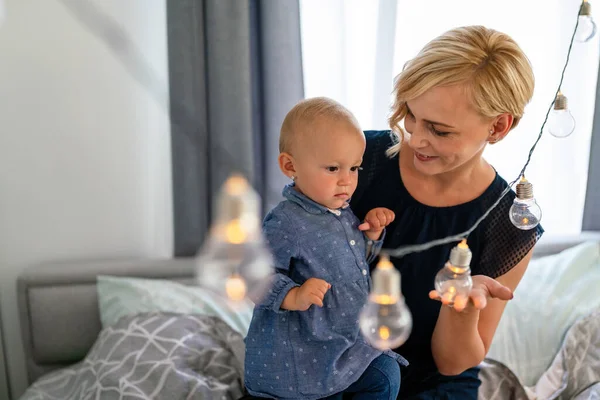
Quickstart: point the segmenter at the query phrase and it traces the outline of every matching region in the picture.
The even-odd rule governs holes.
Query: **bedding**
[[[600,308],[577,321],[569,330],[558,353],[550,366],[532,389],[535,393],[538,399],[600,399]]]
[[[127,315],[134,315],[144,312],[173,312],[185,314],[200,314],[218,317],[244,336],[246,336],[251,321],[254,304],[248,299],[235,303],[224,301],[205,288],[187,285],[167,279],[152,279],[99,275],[97,281],[98,302],[102,327],[112,326],[121,318]]]
[[[567,332],[560,348],[550,366],[542,375],[535,385],[526,387],[522,383],[512,370],[500,362],[492,359],[487,359],[482,363],[480,376],[482,383],[479,392],[479,400],[581,400],[600,399],[600,307],[592,312],[576,321]]]
[[[102,393],[102,399],[122,398],[129,399],[147,399],[155,391],[155,399],[224,399],[239,398],[242,390],[243,341],[239,331],[244,331],[250,312],[240,321],[228,320],[236,329],[221,321],[231,310],[217,308],[212,316],[210,309],[197,302],[195,307],[180,308],[181,300],[168,299],[173,291],[195,283],[195,259],[150,260],[127,259],[123,260],[56,262],[30,266],[18,278],[19,309],[27,367],[27,384],[33,384],[21,399],[86,399]],[[591,308],[598,299],[597,282],[592,279],[573,279],[582,274],[587,278],[597,273],[590,263],[572,262],[566,267],[570,253],[564,260],[557,257],[534,264],[538,271],[530,279],[531,266],[524,279],[529,279],[528,288],[541,291],[543,281],[534,278],[542,275],[554,284],[554,298],[546,294],[552,308],[572,304],[569,314],[535,314],[542,300],[518,292],[509,306],[529,307],[529,315],[522,317],[540,319],[546,325],[521,327],[538,335],[551,334],[553,350],[545,349],[548,367],[560,346],[565,334],[549,331],[557,326],[546,321],[559,321],[561,329]],[[482,369],[481,399],[497,400],[535,398],[537,389],[541,397],[542,384],[536,388],[537,379],[528,387],[522,384],[514,370],[500,360],[488,360]],[[560,383],[565,375],[568,382],[557,399],[572,397],[577,400],[600,398],[600,384],[595,383],[597,367],[588,368],[582,376],[587,377],[585,382],[572,372],[573,357],[570,349],[563,358],[567,367],[564,371],[553,375],[544,368],[537,373]],[[599,234],[594,233],[550,242],[542,240],[534,252],[534,259],[558,253],[589,239],[598,242]],[[151,278],[152,282],[141,282],[147,293],[151,284],[160,285],[151,289],[163,291],[160,299],[133,289],[136,296],[125,300],[129,289],[137,284],[125,277]],[[517,351],[540,336],[519,337],[505,342],[517,362],[531,355]],[[152,337],[142,330],[151,331],[153,317],[160,323],[174,319]],[[574,298],[559,300],[569,288],[580,289],[587,287],[588,291],[571,293],[580,297],[576,305]],[[187,387],[171,384],[174,371],[184,377]],[[104,276],[107,291],[98,292],[98,276]],[[514,308],[511,318],[515,318],[506,328],[521,320],[518,308]],[[99,301],[107,300],[112,296],[116,298],[102,305],[105,312],[101,321]],[[590,365],[597,352],[587,353],[584,365]],[[165,356],[165,339],[173,354]],[[173,346],[174,338],[179,338],[181,345]],[[125,280],[109,280],[118,276]],[[176,284],[170,287],[165,280]],[[123,287],[115,290],[115,283]]]
[[[133,399],[224,399],[238,399],[242,397],[244,344],[241,335],[217,317],[195,314],[182,314],[155,312],[122,317],[117,323],[102,330],[96,342],[84,360],[72,366],[46,375],[29,387],[20,400],[34,400]]]
[[[514,294],[514,299],[508,302],[487,356],[504,364],[512,370],[525,386],[533,386],[547,369],[560,348],[566,332],[576,320],[588,314],[600,306],[599,288],[600,284],[600,244],[596,239],[578,245],[553,255],[533,259]]]

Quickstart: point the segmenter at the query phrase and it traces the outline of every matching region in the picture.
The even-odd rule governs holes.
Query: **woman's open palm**
[[[488,276],[482,275],[476,275],[472,277],[473,285],[472,289],[468,297],[459,295],[455,298],[453,303],[441,297],[439,293],[435,290],[433,290],[429,293],[429,297],[432,299],[441,301],[443,304],[451,306],[457,311],[463,311],[467,306],[471,305],[480,310],[486,307],[489,299],[497,298],[501,300],[509,300],[513,298],[513,294],[511,290],[494,279]]]

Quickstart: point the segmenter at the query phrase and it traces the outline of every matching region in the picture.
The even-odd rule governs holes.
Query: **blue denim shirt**
[[[256,305],[246,341],[245,385],[251,395],[284,399],[318,399],[340,392],[359,379],[371,362],[382,353],[365,342],[359,331],[358,315],[368,296],[370,283],[368,264],[380,250],[383,240],[369,241],[357,227],[360,222],[348,207],[336,210],[331,210],[313,201],[295,190],[292,184],[285,187],[283,194],[286,199],[279,204],[264,219],[263,230],[274,256],[276,268],[273,284],[262,302]],[[325,295],[322,308],[314,305],[306,311],[290,311],[279,308],[290,289],[299,286],[311,277],[323,279],[332,285]],[[387,353],[404,366],[407,361],[392,351]]]

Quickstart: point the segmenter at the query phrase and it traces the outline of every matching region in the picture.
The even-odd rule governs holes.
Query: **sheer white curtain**
[[[329,96],[339,101],[353,111],[364,129],[386,129],[393,78],[401,70],[404,63],[415,55],[430,40],[453,27],[478,24],[502,31],[512,36],[524,50],[533,65],[536,81],[534,96],[520,125],[502,142],[487,149],[485,156],[509,183],[517,177],[537,136],[558,85],[581,0],[489,0],[484,2],[475,0],[431,0],[426,2],[383,0],[300,0],[305,90],[306,97]],[[534,185],[534,192],[543,211],[542,224],[548,233],[564,234],[580,232],[586,186],[599,54],[598,34],[588,43],[574,43],[562,88],[569,101],[569,107],[576,121],[575,132],[568,138],[558,140],[545,131],[525,175]],[[594,15],[598,15],[599,3],[591,2]]]

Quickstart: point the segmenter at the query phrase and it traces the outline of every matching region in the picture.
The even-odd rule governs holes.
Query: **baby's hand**
[[[313,278],[309,278],[304,284],[291,290],[286,297],[285,301],[289,295],[290,299],[290,309],[301,311],[305,311],[309,309],[312,304],[323,307],[323,300],[326,293],[332,285],[321,279]]]
[[[382,207],[371,209],[366,215],[364,223],[358,226],[358,229],[364,232],[367,237],[372,240],[377,240],[379,239],[384,228],[392,222],[395,218],[394,212],[389,209]]]

